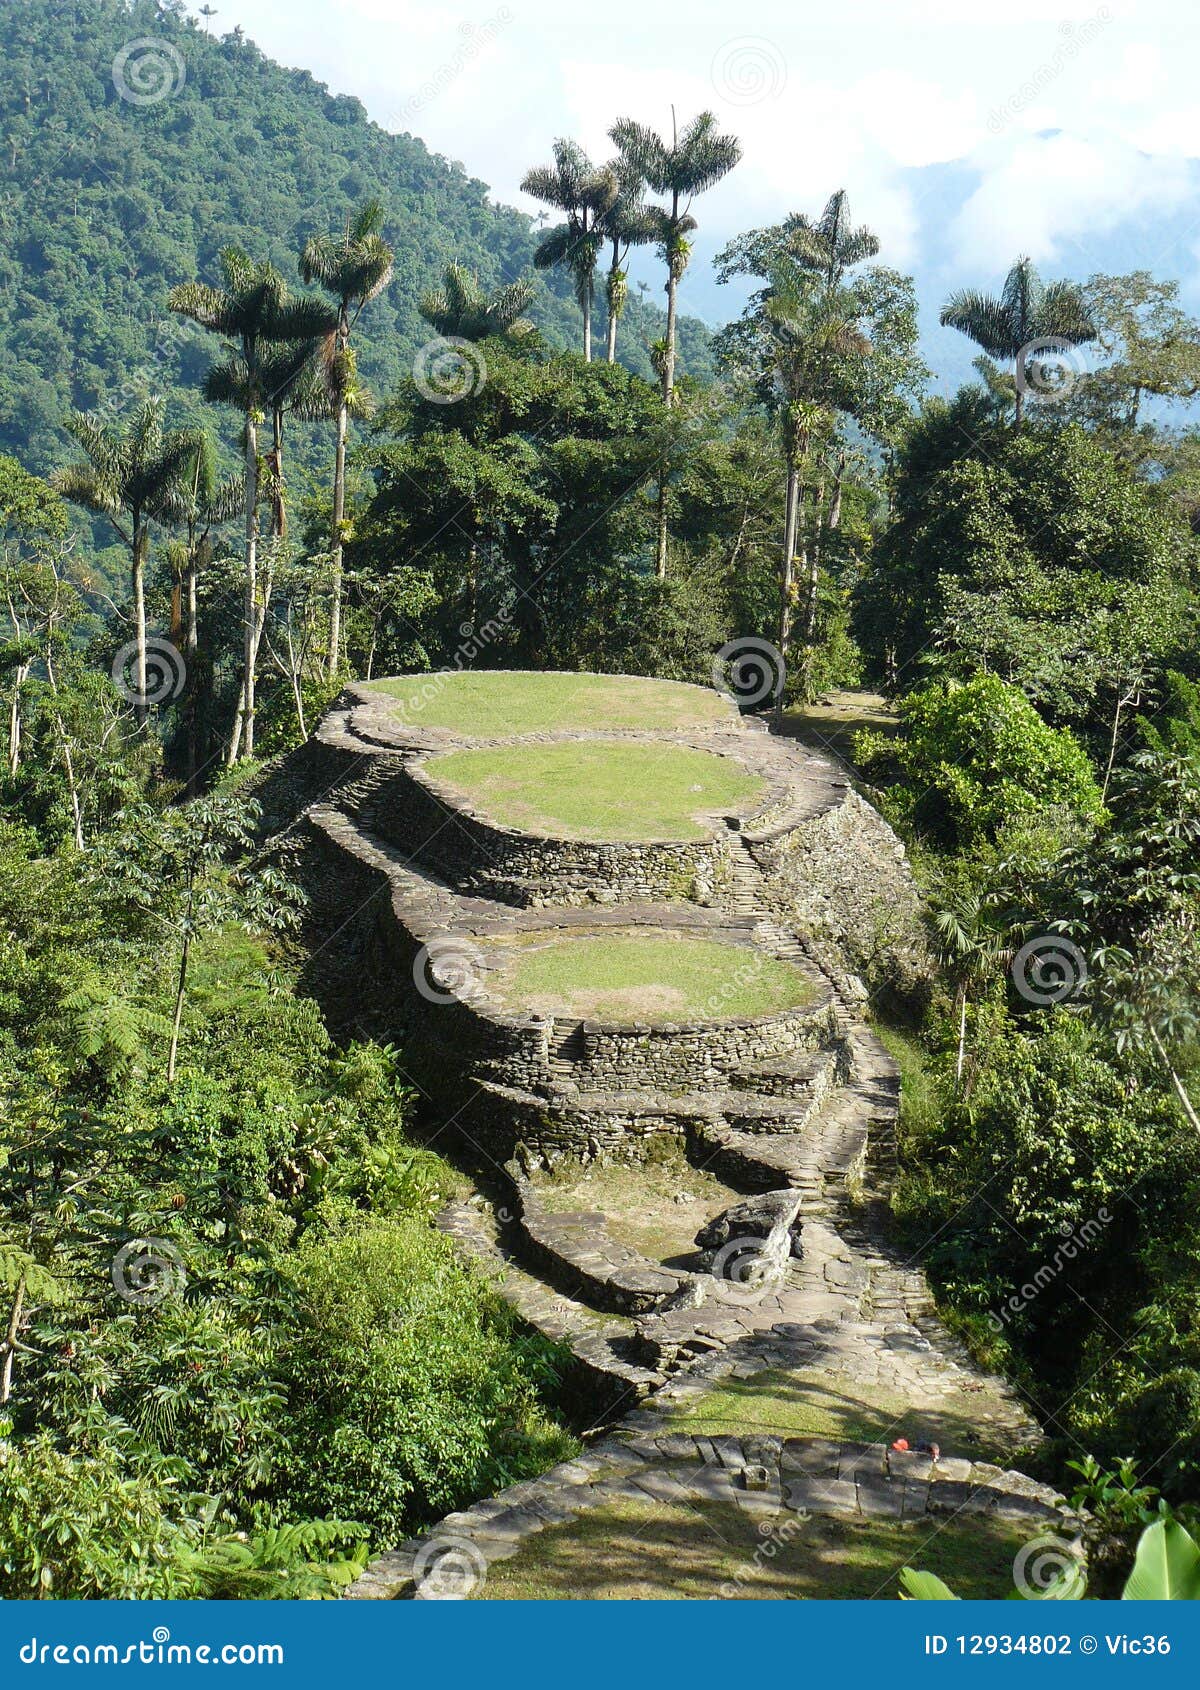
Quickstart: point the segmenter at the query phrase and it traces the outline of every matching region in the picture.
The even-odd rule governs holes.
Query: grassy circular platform
[[[766,784],[729,757],[665,743],[649,745],[618,741],[561,741],[450,752],[429,760],[429,773],[501,824],[546,836],[598,841],[685,840],[703,837],[712,830],[711,816],[752,809],[766,797]]]
[[[737,714],[728,701],[715,692],[658,679],[551,672],[463,671],[454,673],[401,676],[372,683],[373,689],[395,699],[395,716],[407,726],[453,730],[467,737],[501,737],[547,731],[674,730],[726,721]]]
[[[763,1553],[764,1528],[771,1516],[751,1512],[737,1502],[682,1495],[680,1501],[616,1498],[526,1539],[512,1558],[490,1565],[472,1600],[719,1600],[896,1599],[901,1569],[909,1564],[938,1573],[964,1598],[1000,1600],[1012,1593],[1012,1560],[1036,1530],[985,1518],[926,1520],[811,1518],[786,1511],[776,1516],[769,1555]]]
[[[815,986],[799,969],[742,946],[692,936],[650,932],[533,934],[518,942],[496,942],[490,949],[499,966],[488,985],[507,1007],[615,1023],[723,1019],[773,1014],[813,1001]]]

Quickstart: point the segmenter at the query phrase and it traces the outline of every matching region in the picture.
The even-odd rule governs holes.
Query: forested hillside
[[[409,135],[391,135],[370,121],[357,99],[335,96],[305,71],[281,68],[238,33],[211,39],[177,8],[103,0],[76,9],[48,0],[7,0],[0,13],[0,447],[41,471],[62,458],[61,420],[72,408],[89,409],[119,393],[159,391],[189,408],[211,353],[201,332],[170,318],[165,299],[173,284],[214,273],[219,248],[233,243],[295,275],[296,255],[309,234],[339,225],[349,205],[374,196],[384,204],[386,234],[396,253],[396,280],[374,308],[362,374],[380,398],[392,390],[429,334],[416,304],[452,259],[473,269],[489,287],[532,274],[536,230],[529,217],[489,202],[486,187]],[[133,39],[159,36],[177,53],[183,81],[168,97],[143,104],[121,96],[114,82],[113,60]],[[540,278],[529,314],[552,346],[575,345],[577,313],[567,283],[557,273]],[[624,321],[621,355],[632,369],[651,375],[647,346],[662,334],[662,312],[632,299]],[[683,369],[711,374],[706,332],[694,319],[679,325]],[[167,55],[168,75],[180,80],[176,61]]]

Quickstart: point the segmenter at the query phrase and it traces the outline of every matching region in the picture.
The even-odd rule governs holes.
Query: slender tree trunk
[[[965,1057],[965,1048],[967,1025],[967,994],[964,987],[960,987],[958,995],[959,1001],[959,1023],[957,1053],[955,1076],[956,1080],[956,1087],[961,1088]]]
[[[1200,1117],[1179,1075],[1171,1061],[1156,1028],[1150,1027],[1151,1039],[1172,1083],[1173,1088],[1189,1122],[1193,1129],[1200,1134]]]
[[[26,1275],[22,1272],[15,1287],[3,1346],[3,1366],[0,1372],[0,1405],[7,1404],[11,1396],[13,1370],[23,1312],[26,1287]]]
[[[291,682],[299,732],[302,741],[307,741],[308,735],[303,699],[302,682],[302,675],[304,664],[304,646],[302,645],[298,658],[295,647],[291,610],[289,605],[286,627],[288,658],[288,669]]]
[[[14,670],[12,695],[10,704],[8,746],[8,767],[10,775],[14,776],[19,772],[22,731],[21,696],[23,686],[30,672],[31,664],[21,663]]]
[[[258,460],[257,423],[249,412],[246,421],[245,470],[246,513],[243,654],[243,677],[240,701],[231,739],[227,761],[231,765],[237,762],[241,750],[248,759],[253,756],[254,726],[254,666],[256,655],[255,631],[257,608],[257,540]]]
[[[276,540],[285,539],[287,532],[287,520],[283,471],[283,413],[278,407],[273,410],[273,431],[271,461],[271,483],[272,505],[271,537]]]
[[[1137,688],[1123,691],[1118,687],[1107,758],[1102,787],[1102,801],[1106,801],[1114,767],[1121,720],[1125,707],[1134,702],[1137,695]]]
[[[655,561],[656,574],[659,579],[665,579],[667,572],[668,544],[667,497],[667,476],[665,459],[660,462],[660,469],[656,500],[656,538]]]
[[[206,535],[197,540],[189,536],[187,559],[182,586],[184,658],[188,692],[186,716],[186,789],[189,797],[195,797],[199,759],[197,705],[198,691],[198,575],[201,551],[207,552],[211,549]]]
[[[670,408],[674,403],[675,350],[678,278],[673,253],[668,249],[667,320],[662,372],[662,390],[664,401]],[[665,461],[660,471],[657,511],[656,573],[660,579],[666,577],[668,536],[667,519],[667,491]],[[678,194],[673,197],[673,220],[678,220]]]
[[[667,295],[667,316],[662,381],[664,399],[669,406],[673,403],[676,351],[677,292],[682,252],[676,253],[676,243],[682,239],[678,231],[680,212],[679,195],[677,191],[672,194],[672,205],[670,231],[671,237],[667,250],[668,277],[666,289]]]
[[[780,598],[778,643],[781,662],[775,700],[775,725],[778,730],[782,723],[786,677],[786,670],[791,633],[791,620],[794,586],[793,571],[798,520],[799,492],[799,468],[794,455],[789,452],[785,504],[785,530],[780,581]]]
[[[340,670],[343,555],[343,533],[345,502],[345,471],[348,416],[344,396],[338,407],[336,426],[332,529],[332,569],[328,663],[328,676],[332,681]]]
[[[811,699],[813,692],[812,682],[815,665],[820,569],[822,550],[824,502],[824,482],[820,481],[813,492],[811,521],[806,521],[804,526],[803,555],[805,583],[803,686],[805,699]]]
[[[175,1076],[181,1024],[185,998],[190,946],[190,934],[185,934],[182,945],[180,964],[178,974],[166,1078],[168,1086],[173,1084]]]
[[[583,354],[586,362],[591,362],[591,328],[593,293],[593,278],[589,272],[581,291],[581,306],[583,318]]]
[[[145,559],[148,546],[148,526],[136,512],[133,521],[133,535],[131,551],[132,564],[131,577],[136,642],[134,714],[138,730],[144,729],[148,720],[147,683],[147,646],[145,588]]]
[[[82,813],[71,744],[60,712],[57,707],[58,690],[56,677],[48,641],[45,659],[48,683],[56,702],[54,722],[65,769],[72,812],[74,841],[77,849],[83,850],[85,844],[82,825]]]
[[[669,268],[667,287],[667,320],[662,378],[662,387],[664,400],[669,406],[674,403],[675,349],[678,281],[673,266]]]
[[[1018,430],[1022,427],[1023,411],[1023,393],[1019,382],[1015,388],[1015,426]]]
[[[608,310],[606,355],[608,364],[615,364],[618,327],[624,304],[626,279],[620,267],[621,254],[618,240],[613,239],[612,258],[607,283],[607,298]]]

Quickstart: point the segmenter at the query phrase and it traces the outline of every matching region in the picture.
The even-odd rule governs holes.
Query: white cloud
[[[1088,268],[1087,244],[1142,216],[1149,225],[1180,213],[1190,187],[1187,158],[1200,159],[1200,111],[1192,85],[1200,38],[1200,12],[1180,0],[1009,0],[1001,12],[952,0],[865,0],[819,12],[787,0],[761,0],[741,15],[724,0],[610,0],[602,16],[541,0],[341,0],[332,30],[328,0],[222,0],[219,29],[241,23],[266,51],[358,96],[380,122],[411,131],[491,185],[496,199],[537,209],[518,192],[524,170],[547,159],[555,135],[575,135],[599,158],[608,157],[610,124],[626,112],[663,129],[673,101],[682,118],[710,106],[744,144],[740,168],[695,206],[701,229],[684,299],[706,313],[728,310],[730,291],[710,288],[705,261],[736,232],[799,209],[817,211],[834,188],[848,188],[856,217],[879,230],[887,263],[926,270],[948,258],[958,278],[990,285],[1020,250],[1075,274]],[[463,62],[464,21],[480,26],[510,12],[484,48]],[[1195,273],[1188,217],[1166,271]],[[965,206],[954,163],[978,177]],[[434,91],[414,112],[407,103],[431,82]],[[1138,251],[1131,261],[1150,263],[1155,253]]]
[[[1069,250],[1085,255],[1089,235],[1103,236],[1144,211],[1168,212],[1185,203],[1192,191],[1189,169],[1182,161],[1146,155],[1118,138],[1060,134],[1022,139],[986,163],[983,181],[963,206],[952,231],[953,260],[962,268],[1004,270],[1019,252],[1039,262],[1063,257]]]

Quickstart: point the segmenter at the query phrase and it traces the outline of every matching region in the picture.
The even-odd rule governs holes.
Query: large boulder
[[[763,1259],[785,1262],[789,1256],[799,1258],[802,1254],[800,1210],[801,1192],[787,1188],[754,1195],[726,1209],[703,1226],[695,1236],[695,1241],[710,1267],[717,1256],[739,1241],[761,1241]]]

